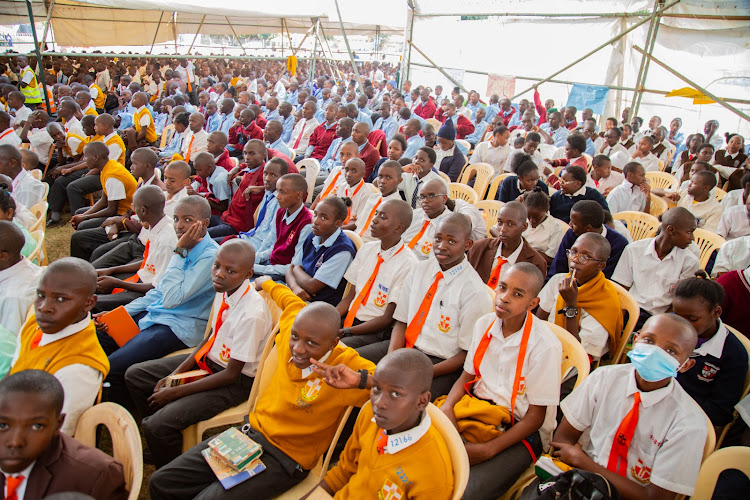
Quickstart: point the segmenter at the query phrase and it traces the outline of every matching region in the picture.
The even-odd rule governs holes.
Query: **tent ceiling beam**
[[[637,113],[640,102],[640,89],[644,86],[648,68],[648,58],[642,56],[636,81],[635,89],[631,106],[631,112],[630,116],[635,117],[639,115]],[[651,54],[654,46],[659,24],[659,18],[657,14],[657,10],[660,0],[655,0],[645,43],[648,53]]]
[[[638,46],[634,45],[633,48],[640,53],[661,67],[703,94],[742,118],[747,121],[750,121],[750,116],[728,103],[727,100],[720,98],[695,82],[672,68],[652,55],[645,53],[643,49]]]
[[[341,15],[340,8],[338,2],[338,0],[334,0],[335,5],[338,17],[340,28],[342,32],[352,68],[355,74],[356,78],[361,94],[364,94],[364,87],[360,77],[359,71],[350,47],[347,34],[344,25]]]
[[[202,27],[206,17],[206,15],[203,15],[199,26],[194,36],[190,46],[188,49],[187,54],[190,55],[190,53],[200,33],[200,31]]]
[[[511,97],[513,99],[533,89],[576,65],[602,49],[608,46],[644,24],[650,21],[651,18],[647,18],[642,20],[608,40],[566,66],[550,75],[546,78],[531,87],[527,88]],[[672,7],[680,2],[680,0],[674,0],[674,1],[663,7],[657,11],[657,15]]]
[[[627,13],[513,13],[509,12],[499,13],[485,13],[469,14],[467,15],[480,15],[484,17],[521,17],[544,18],[628,18],[651,17],[651,11],[638,11],[640,12]],[[750,20],[750,16],[731,16],[704,14],[689,14],[669,13],[662,16],[667,18],[686,19],[709,20],[734,21],[746,21]],[[414,17],[459,17],[467,14],[455,13],[435,13],[423,14],[415,13]]]
[[[243,54],[247,56],[247,53],[245,49],[232,24],[229,20],[228,16],[225,16],[226,21],[230,28],[234,36],[243,52]]]
[[[162,11],[160,15],[159,21],[156,28],[149,53],[150,55],[153,51],[153,49],[158,35],[159,29],[160,28],[164,13],[164,11]]]
[[[411,47],[412,47],[430,63],[433,67],[439,71],[455,85],[468,94],[468,90],[461,84],[458,82],[444,70],[439,66],[420,49],[410,40],[408,42]],[[415,64],[414,62],[410,64]]]

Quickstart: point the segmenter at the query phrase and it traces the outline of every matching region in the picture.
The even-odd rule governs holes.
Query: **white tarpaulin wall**
[[[127,45],[151,45],[156,33],[156,44],[174,40],[176,35],[196,33],[205,14],[200,34],[233,35],[232,27],[238,36],[282,32],[282,17],[290,33],[306,33],[313,24],[312,19],[319,17],[326,36],[341,35],[341,30],[333,0],[286,0],[282,2],[250,2],[246,0],[222,0],[216,3],[204,0],[79,0],[59,0],[54,3],[52,10],[52,25],[57,45],[84,47]],[[368,35],[377,33],[402,35],[405,16],[405,3],[401,0],[379,0],[378,5],[383,8],[368,12],[361,8],[358,1],[340,0],[341,15],[348,35]],[[27,8],[24,0],[0,0],[0,24],[28,24]],[[36,22],[44,22],[50,1],[32,1]],[[176,23],[171,22],[176,11]]]
[[[416,0],[411,40],[439,66],[448,69],[464,69],[462,85],[486,95],[488,76],[473,74],[469,71],[545,78],[649,15],[653,6],[653,0],[503,0],[497,1],[467,0],[457,4],[451,0]],[[667,10],[661,20],[653,55],[722,98],[750,99],[750,20],[750,2],[682,0],[679,4]],[[645,23],[622,39],[555,77],[560,80],[598,85],[635,87],[641,56],[632,46],[644,47],[649,25]],[[699,129],[708,118],[720,120],[722,131],[738,131],[750,137],[750,124],[718,104],[694,106],[689,99],[645,93],[638,113],[646,120],[656,113],[666,122],[677,116],[682,116],[686,133]],[[689,85],[651,62],[644,88],[668,91]],[[454,85],[433,67],[412,66],[408,74],[412,83],[442,84],[447,93]],[[570,85],[546,83],[539,88],[543,100],[552,97],[558,107],[566,102]],[[632,92],[610,90],[606,115],[613,115],[632,101]],[[413,48],[409,60],[418,65],[431,65]],[[531,86],[535,81],[517,79],[516,93]],[[734,104],[747,114],[750,110],[750,104]],[[477,20],[462,20],[460,16],[488,16]],[[545,15],[576,14],[576,17],[538,17]],[[533,97],[531,91],[516,99]],[[503,13],[523,14],[519,16],[502,16]],[[407,36],[410,24],[407,20]]]

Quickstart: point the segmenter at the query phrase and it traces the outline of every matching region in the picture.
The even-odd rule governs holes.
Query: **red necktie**
[[[17,476],[10,476],[6,475],[5,480],[6,480],[7,494],[5,497],[5,500],[19,500],[16,492],[25,479],[25,476],[21,475]]]
[[[500,272],[504,264],[509,262],[501,256],[497,256],[497,262],[495,266],[492,271],[491,275],[486,285],[494,290],[498,284]]]
[[[30,349],[34,349],[38,347],[40,342],[42,338],[43,333],[41,329],[37,328],[32,338],[30,345]]]
[[[615,434],[609,456],[607,467],[608,470],[615,472],[626,478],[627,468],[627,454],[638,422],[639,410],[639,406],[641,398],[640,392],[634,393],[634,403],[632,408],[622,421]]]
[[[428,290],[416,314],[407,327],[405,332],[406,348],[413,348],[416,341],[426,320],[428,314],[438,286],[439,281],[443,278],[443,272],[438,272],[433,283]]]
[[[385,447],[387,446],[388,440],[387,432],[383,429],[380,429],[378,433],[377,446],[378,453],[381,455],[385,453]]]
[[[304,119],[302,128],[299,135],[298,136],[293,147],[294,151],[295,150],[297,149],[304,134],[305,125],[307,120],[305,120]]]

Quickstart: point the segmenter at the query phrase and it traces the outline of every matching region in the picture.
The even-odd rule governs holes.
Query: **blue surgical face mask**
[[[634,344],[634,349],[627,354],[639,375],[645,380],[649,382],[655,382],[676,376],[680,367],[678,360],[656,345],[639,342]]]

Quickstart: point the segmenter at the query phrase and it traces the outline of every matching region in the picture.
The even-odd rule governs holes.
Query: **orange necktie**
[[[491,275],[487,283],[488,286],[494,290],[498,284],[500,272],[504,264],[509,262],[501,256],[498,256],[496,264],[492,271]]]
[[[360,181],[355,190],[353,194],[349,195],[349,189],[348,187],[345,191],[345,197],[351,198],[349,199],[351,200],[354,196],[358,195],[357,194],[364,184],[364,180],[360,180]],[[347,216],[345,220],[344,219],[344,224],[347,224],[349,222],[351,215],[351,206],[347,207]]]
[[[360,236],[363,236],[370,224],[372,220],[377,209],[382,202],[383,200],[382,195],[371,211],[363,227],[359,233]]]
[[[192,91],[192,87],[191,83],[190,74],[189,68],[185,68],[187,80],[187,86],[188,92],[191,92]]]
[[[335,175],[332,180],[331,182],[321,196],[320,199],[321,200],[325,199],[331,192],[335,187],[337,181],[340,176],[341,172],[341,170],[339,170]]]
[[[38,347],[40,342],[42,338],[43,333],[41,329],[37,328],[32,338],[30,345],[30,349],[34,349]]]
[[[414,247],[418,242],[424,234],[430,222],[428,218],[424,223],[420,231],[411,239],[407,245],[410,249],[413,249]]]
[[[7,493],[4,500],[18,500],[16,492],[25,479],[25,476],[21,475],[17,476],[10,476],[6,475],[5,479],[6,481]]]
[[[194,140],[194,135],[193,133],[189,142],[188,148],[186,153],[185,162],[189,162],[191,154],[192,145]]]
[[[139,268],[139,271],[145,267],[147,258],[148,258],[150,244],[150,240],[147,240],[144,251],[143,258],[142,262]],[[127,278],[123,281],[132,283],[136,283],[140,280],[137,273]],[[115,294],[120,293],[126,290],[122,288],[114,288],[111,292],[111,294]]]
[[[443,273],[439,271],[436,275],[435,280],[428,290],[416,314],[407,327],[405,332],[406,348],[413,348],[416,341],[426,320],[440,280],[443,278]]]
[[[210,337],[206,342],[194,356],[194,358],[199,368],[211,372],[211,371],[206,362],[206,358],[214,343],[221,327],[223,323],[223,315],[229,306],[226,301],[226,293],[222,295],[222,301],[216,317],[216,325]],[[250,287],[249,285],[240,298],[242,298],[249,291]]]
[[[383,429],[380,429],[378,433],[377,444],[377,449],[379,454],[381,455],[385,453],[385,447],[387,446],[388,440],[387,432]]]
[[[639,406],[641,398],[640,392],[634,393],[634,404],[630,411],[623,419],[615,434],[609,456],[607,467],[608,470],[615,472],[626,478],[627,468],[627,456],[629,447],[631,442],[638,422],[639,410]]]

